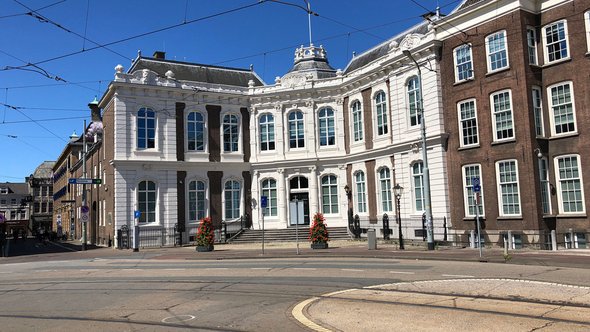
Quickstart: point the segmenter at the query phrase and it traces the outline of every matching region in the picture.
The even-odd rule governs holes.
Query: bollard
[[[377,248],[376,234],[375,229],[371,228],[367,230],[368,248],[370,250],[376,250]]]
[[[551,230],[551,237],[552,249],[553,251],[557,251],[557,243],[556,230]]]
[[[389,218],[390,217],[385,213],[383,216],[383,234],[384,240],[389,240],[390,238]]]
[[[475,230],[471,230],[470,233],[470,246],[471,248],[475,248]]]
[[[133,252],[138,252],[139,250],[139,226],[137,225],[134,226],[133,239]]]

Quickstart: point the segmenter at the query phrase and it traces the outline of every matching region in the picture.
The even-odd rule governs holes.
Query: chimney
[[[89,109],[90,107],[91,113],[91,121],[94,122],[102,122],[100,111],[100,109],[98,106],[98,102],[96,98],[96,96],[93,101],[88,104]]]
[[[161,51],[155,51],[153,55],[153,58],[158,59],[164,60],[165,58],[165,52]]]

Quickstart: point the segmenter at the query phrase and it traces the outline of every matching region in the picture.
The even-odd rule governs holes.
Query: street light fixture
[[[401,195],[403,194],[403,190],[404,188],[399,185],[399,183],[393,187],[395,198],[396,196],[397,204],[397,212],[396,216],[398,225],[398,229],[399,247],[400,250],[404,250],[403,236],[402,231],[401,219],[400,204]]]
[[[418,76],[420,95],[418,108],[417,110],[420,117],[421,137],[422,150],[423,168],[424,190],[424,196],[426,219],[427,236],[428,250],[434,250],[434,244],[433,227],[431,203],[430,181],[429,168],[427,156],[426,135],[425,121],[423,103],[423,97],[422,78],[420,66],[414,58],[409,50],[403,50],[404,55],[414,62],[418,72]]]

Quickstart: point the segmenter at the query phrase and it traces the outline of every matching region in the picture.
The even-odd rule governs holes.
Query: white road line
[[[319,300],[321,298],[314,297],[301,302],[294,307],[292,311],[292,314],[294,318],[307,327],[315,331],[322,332],[327,332],[332,331],[325,328],[315,323],[306,317],[304,313],[305,307],[315,301]]]
[[[37,270],[37,272],[54,272],[57,270],[42,269],[44,270]]]
[[[14,272],[10,271],[8,272],[0,272],[0,274],[9,274]]]
[[[97,269],[81,269],[78,271],[85,272],[90,272],[97,271]]]
[[[358,269],[340,269],[343,271],[358,272],[364,272],[364,270]]]
[[[272,268],[268,267],[262,267],[258,268],[250,268],[253,270],[269,270]]]
[[[415,272],[399,271],[391,271],[388,273],[399,274],[406,274],[411,275],[415,274]]]
[[[122,269],[122,271],[141,271],[144,269],[134,269],[129,268],[125,269]]]
[[[206,268],[203,270],[228,270],[228,268]]]
[[[315,268],[293,268],[291,269],[298,270],[318,270]]]
[[[187,269],[184,268],[168,268],[164,270],[168,271],[183,271]]]
[[[470,278],[474,278],[474,276],[470,275],[463,275],[447,274],[442,274],[443,277],[453,277]]]

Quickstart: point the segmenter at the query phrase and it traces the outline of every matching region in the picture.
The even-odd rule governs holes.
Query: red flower
[[[197,230],[197,246],[208,246],[213,245],[214,241],[214,230],[212,222],[209,217],[204,217],[206,218],[201,219]]]
[[[318,212],[314,215],[313,219],[313,223],[310,229],[309,240],[313,243],[325,243],[329,241],[329,237],[323,214]]]

